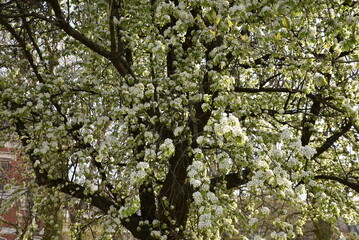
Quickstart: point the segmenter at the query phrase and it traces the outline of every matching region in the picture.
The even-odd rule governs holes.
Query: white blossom
[[[204,141],[204,136],[199,136],[199,138],[198,136],[196,140],[199,145],[201,145]]]
[[[34,164],[34,167],[37,167],[42,163],[38,160],[36,160]]]
[[[207,198],[210,202],[215,203],[219,200],[218,199],[216,195],[212,192],[208,192],[207,194]]]
[[[228,116],[230,117],[223,117],[221,118],[219,123],[214,125],[214,128],[215,132],[219,135],[223,135],[228,136],[226,135],[231,135],[231,138],[239,137],[240,139],[245,140],[246,140],[246,137],[240,125],[239,120],[238,118],[233,115]]]
[[[193,169],[197,171],[201,171],[203,168],[203,163],[200,161],[194,161],[190,167],[189,168],[189,169]]]
[[[285,232],[281,231],[282,232],[272,232],[270,235],[272,238],[280,240],[284,240],[287,239],[287,234]]]
[[[197,191],[198,192],[194,192],[193,195],[192,194],[195,204],[197,205],[201,204],[203,202],[203,198],[201,193]]]
[[[285,129],[281,132],[280,137],[282,140],[286,140],[291,138],[291,134],[289,130],[290,129]]]
[[[255,235],[253,239],[254,240],[267,240],[258,235]]]
[[[147,130],[144,134],[145,139],[148,140],[152,140],[153,138],[153,133],[148,131]]]
[[[263,7],[261,12],[271,11],[271,8],[267,6]]]
[[[201,186],[201,190],[206,192],[206,190],[207,192],[210,188],[209,184],[203,183]]]
[[[154,150],[150,149],[145,149],[145,155],[144,159],[147,160],[155,159],[156,157],[156,152]]]
[[[248,222],[249,225],[252,226],[258,222],[258,219],[256,218],[251,218]]]
[[[223,213],[223,207],[221,206],[216,206],[215,208],[215,212],[216,216],[221,216]]]
[[[300,139],[296,139],[296,141],[292,142],[290,145],[290,147],[296,150],[296,149],[300,149],[302,146],[301,140]]]
[[[313,79],[317,81],[318,80],[324,77],[323,76],[323,75],[319,73],[315,73],[313,76]]]
[[[196,177],[194,176],[198,174],[198,173],[195,169],[191,168],[187,173],[188,177],[191,178]]]
[[[245,11],[245,5],[241,4],[239,5],[233,5],[229,10],[230,13],[236,13],[238,11]]]
[[[277,148],[272,148],[269,153],[270,155],[271,156],[275,158],[281,158],[283,154],[282,150]]]
[[[247,183],[247,186],[250,188],[261,188],[263,185],[263,181],[259,179],[253,179]]]
[[[190,180],[190,184],[195,188],[199,187],[200,185],[201,187],[202,182],[200,180],[191,178]]]
[[[199,229],[207,228],[211,226],[211,214],[204,214],[199,217],[199,221],[198,225]]]
[[[258,160],[260,161],[256,161],[256,164],[258,168],[262,168],[267,169],[269,168],[269,165],[267,164],[268,163],[262,160]]]
[[[152,232],[151,230],[151,236],[156,238],[160,238],[161,234],[161,233],[162,232],[153,230]]]
[[[160,146],[159,148],[162,153],[163,154],[168,157],[172,155],[174,153],[175,149],[175,147],[173,143],[172,139],[167,138]]]
[[[271,210],[267,207],[262,207],[260,210],[261,213],[265,215],[269,215],[270,211]]]
[[[137,173],[137,177],[140,179],[144,178],[147,174],[145,170],[143,169],[139,170]]]
[[[178,136],[183,132],[184,128],[183,126],[178,126],[180,127],[176,127],[174,131],[174,135],[177,136]]]
[[[219,163],[219,169],[223,172],[228,172],[231,168],[232,164],[232,160],[229,157],[229,156],[223,154],[218,157],[221,159]]]
[[[149,164],[146,162],[140,162],[137,164],[137,168],[140,169],[145,169],[149,168]]]
[[[109,225],[106,229],[105,231],[109,233],[114,233],[115,231],[115,230],[112,225]]]
[[[201,154],[202,152],[203,151],[199,148],[195,148],[193,151],[193,152],[196,156],[196,154]]]
[[[316,154],[316,150],[312,147],[310,145],[306,145],[306,146],[301,147],[300,152],[302,154],[307,158],[308,158],[308,159],[312,157]]]
[[[287,163],[287,166],[291,168],[292,168],[298,165],[299,163],[299,162],[296,158],[292,157],[290,157]]]

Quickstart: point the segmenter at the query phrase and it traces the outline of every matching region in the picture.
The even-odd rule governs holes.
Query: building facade
[[[19,207],[17,203],[7,211],[4,212],[4,210],[7,206],[8,202],[8,198],[10,198],[13,191],[13,189],[6,189],[5,186],[11,179],[16,178],[16,174],[14,175],[17,163],[16,162],[16,153],[12,149],[14,148],[8,143],[5,147],[0,149],[0,204],[2,213],[5,213],[1,216],[0,227],[0,240],[12,240],[16,239],[17,234],[17,230],[16,226],[18,225],[17,214]]]
[[[29,218],[29,207],[27,195],[29,191],[24,190],[28,177],[27,170],[22,162],[16,149],[16,143],[6,143],[4,147],[0,148],[0,222],[0,240],[10,240],[21,239],[21,236],[27,226],[31,223],[32,219]],[[32,239],[42,239],[38,236],[33,236]],[[12,188],[7,187],[7,183],[11,183]]]

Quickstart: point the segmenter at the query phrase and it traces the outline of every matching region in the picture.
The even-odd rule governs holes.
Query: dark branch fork
[[[86,36],[75,29],[66,21],[60,5],[57,0],[46,0],[52,7],[55,14],[56,20],[54,23],[67,33],[69,35],[80,42],[86,46],[90,49],[112,62],[114,66],[122,77],[126,78],[127,74],[129,74],[136,79],[131,69],[129,64],[124,57],[125,56],[120,56],[116,50],[115,41],[115,37],[113,27],[113,18],[111,18],[110,23],[110,29],[112,29],[111,34],[111,52],[104,47],[87,38]]]
[[[27,48],[26,42],[25,41],[13,27],[6,21],[0,16],[0,24],[4,26],[12,35],[20,45],[20,46],[22,49],[26,58],[30,65],[39,82],[43,83],[45,82],[41,74],[40,73],[38,66],[37,66],[31,53]]]

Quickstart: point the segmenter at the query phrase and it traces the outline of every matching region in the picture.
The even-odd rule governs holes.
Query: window
[[[0,158],[0,192],[2,192],[4,187],[6,183],[9,167],[9,159],[4,158]]]

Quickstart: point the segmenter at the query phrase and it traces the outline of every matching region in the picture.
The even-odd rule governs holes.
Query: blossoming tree
[[[126,228],[137,239],[223,239],[233,236],[262,240],[261,231],[254,231],[258,217],[271,214],[264,199],[278,199],[298,209],[297,220],[290,223],[282,217],[267,223],[276,226],[270,236],[274,239],[290,239],[301,234],[301,227],[307,219],[316,216],[330,223],[340,216],[348,222],[358,217],[357,194],[359,190],[359,163],[357,154],[359,133],[358,117],[359,5],[355,0],[317,1],[302,0],[264,1],[220,0],[172,0],[92,0],[1,0],[0,5],[0,115],[3,122],[2,132],[16,132],[26,161],[32,166],[37,185],[67,194],[66,203],[81,200],[101,211],[103,224],[106,228],[105,238]],[[238,211],[237,204],[246,196],[246,210]],[[236,222],[240,223],[241,230],[236,229]]]

